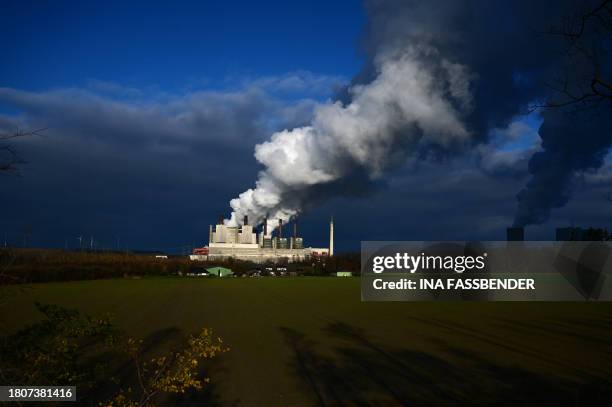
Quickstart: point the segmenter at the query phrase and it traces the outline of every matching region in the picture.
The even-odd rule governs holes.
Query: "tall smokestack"
[[[279,218],[279,236],[278,234],[279,239],[282,238],[282,219]]]
[[[330,234],[329,251],[329,255],[330,257],[334,255],[334,228],[333,217],[332,215],[330,222]]]
[[[248,225],[248,215],[245,215],[244,217],[243,224],[244,226]]]
[[[268,235],[267,230],[267,214],[265,218],[264,217],[263,227],[263,231],[264,237]]]
[[[506,240],[509,241],[524,241],[524,228],[522,227],[510,227],[506,229]]]
[[[223,215],[219,215],[218,219],[218,223],[216,224],[220,225],[223,225],[223,221],[224,219]]]
[[[297,238],[298,234],[298,222],[297,217],[294,217],[293,230],[293,237],[296,238]]]

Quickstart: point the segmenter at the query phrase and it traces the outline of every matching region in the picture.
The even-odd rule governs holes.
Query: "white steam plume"
[[[371,180],[381,177],[387,169],[407,159],[413,153],[428,148],[449,150],[465,143],[471,136],[460,118],[471,106],[470,84],[472,76],[465,66],[445,60],[433,48],[413,47],[375,60],[376,78],[366,85],[353,85],[350,90],[351,102],[347,105],[329,102],[316,107],[312,123],[308,126],[277,132],[267,141],[255,147],[255,158],[266,167],[260,172],[254,189],[248,189],[230,202],[233,211],[227,223],[236,227],[247,214],[252,224],[260,224],[267,214],[273,219],[287,220],[305,207],[316,193],[308,193],[319,186],[340,181],[358,172],[365,173]],[[278,222],[271,222],[272,227]]]

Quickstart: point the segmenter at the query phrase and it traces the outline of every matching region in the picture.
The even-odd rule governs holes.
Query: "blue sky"
[[[0,85],[29,90],[81,86],[92,80],[106,81],[139,88],[156,87],[167,92],[183,91],[187,89],[219,87],[223,80],[230,77],[277,75],[296,70],[305,70],[317,73],[352,76],[360,69],[360,62],[357,47],[364,17],[360,0],[355,0],[297,2],[277,1],[197,1],[189,2],[121,1],[89,2],[67,1],[4,1],[0,18],[0,45],[4,61],[0,66]]]

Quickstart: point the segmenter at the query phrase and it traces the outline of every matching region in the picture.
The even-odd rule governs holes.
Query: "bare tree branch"
[[[8,133],[6,134],[0,133],[0,173],[18,173],[18,166],[27,163],[20,155],[12,143],[17,139],[26,137],[37,136],[41,136],[46,129],[44,128],[28,131],[23,131],[18,129],[13,133]]]
[[[544,108],[562,108],[570,106],[581,108],[597,107],[604,103],[612,103],[612,74],[604,71],[604,62],[609,59],[609,45],[612,40],[612,0],[601,0],[597,5],[590,9],[565,17],[559,26],[551,28],[545,33],[563,38],[567,42],[566,57],[566,63],[563,79],[557,85],[547,84],[557,97],[540,104],[528,107],[530,112]]]

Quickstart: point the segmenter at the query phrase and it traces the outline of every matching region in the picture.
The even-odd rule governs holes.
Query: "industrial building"
[[[245,215],[242,226],[228,226],[224,224],[223,218],[219,218],[218,224],[209,226],[209,243],[208,247],[201,248],[189,258],[193,260],[221,260],[232,258],[259,263],[266,262],[276,262],[283,261],[292,262],[308,260],[312,257],[322,257],[333,256],[334,233],[333,226],[333,217],[330,222],[330,242],[328,248],[320,248],[304,247],[303,239],[298,236],[298,230],[297,219],[293,219],[293,234],[289,237],[283,236],[283,220],[279,219],[276,233],[272,230],[268,230],[268,219],[264,220],[261,230],[258,234],[254,227],[248,223],[248,217]]]
[[[599,228],[591,227],[587,228],[575,227],[556,228],[556,241],[607,241],[611,240],[611,236],[606,228]]]
[[[585,228],[570,226],[572,227],[558,227],[555,231],[555,240],[559,242],[564,241],[606,241],[611,239],[612,237],[605,228],[595,228],[593,227]],[[506,240],[509,241],[519,242],[525,240],[524,227],[510,227],[506,229]]]

